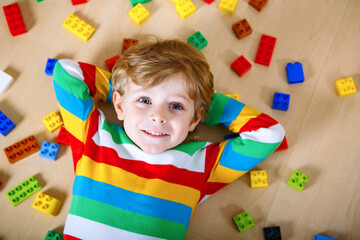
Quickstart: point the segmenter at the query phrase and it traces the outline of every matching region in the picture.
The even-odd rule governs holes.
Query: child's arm
[[[204,122],[210,126],[222,123],[231,131],[235,133],[239,133],[239,136],[222,142],[216,145],[210,145],[207,150],[207,155],[212,154],[216,156],[211,158],[213,163],[212,168],[209,169],[207,181],[208,183],[204,190],[206,195],[212,194],[227,184],[233,181],[251,169],[267,157],[278,148],[285,136],[285,130],[277,121],[265,114],[236,100],[216,92],[209,110],[208,117]]]
[[[65,59],[61,59],[56,63],[54,70],[53,79],[55,92],[66,130],[72,134],[76,138],[77,142],[84,143],[88,131],[90,118],[95,109],[94,102],[95,99],[100,99],[104,101],[111,101],[111,73],[105,70],[96,67],[92,65]]]

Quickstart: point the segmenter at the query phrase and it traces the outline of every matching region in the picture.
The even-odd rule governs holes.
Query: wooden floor
[[[87,4],[72,6],[70,0],[46,0],[42,2],[18,0],[28,33],[14,37],[10,35],[4,16],[0,13],[0,69],[13,76],[14,81],[5,94],[0,95],[0,109],[16,124],[16,128],[6,137],[0,136],[0,149],[4,148],[30,135],[34,135],[40,145],[44,140],[55,142],[58,132],[50,133],[40,119],[58,109],[52,85],[52,79],[44,73],[47,58],[70,58],[89,63],[105,68],[105,60],[121,52],[123,38],[135,38],[143,41],[150,33],[165,38],[186,39],[198,30],[207,38],[208,44],[202,51],[208,60],[215,78],[216,91],[224,93],[238,93],[242,101],[276,118],[286,128],[289,150],[274,153],[256,168],[267,170],[269,182],[268,188],[251,189],[248,173],[198,206],[192,218],[186,240],[207,239],[263,239],[263,227],[280,226],[283,239],[313,239],[317,233],[343,240],[360,239],[360,93],[341,98],[337,96],[334,83],[338,79],[352,76],[360,92],[360,0],[271,0],[260,13],[249,6],[246,0],[239,0],[234,13],[230,14],[218,10],[219,0],[209,5],[201,0],[192,0],[197,9],[194,14],[183,20],[177,13],[172,0],[154,0],[144,5],[151,13],[151,17],[138,27],[128,16],[131,5],[129,0],[90,0]],[[42,158],[36,153],[14,164],[9,164],[4,153],[0,153],[0,180],[4,183],[0,187],[0,239],[44,239],[48,230],[62,232],[70,204],[73,170],[70,149],[62,144],[59,157],[56,162]],[[43,188],[43,192],[64,201],[63,206],[58,216],[54,217],[31,208],[34,195],[16,207],[12,206],[4,194],[31,175],[35,175]],[[69,13],[74,13],[97,29],[87,43],[60,26]],[[277,40],[272,60],[269,67],[253,63],[262,33],[274,36]],[[287,62],[302,62],[306,79],[304,83],[291,85],[287,83],[285,67]],[[285,184],[294,169],[298,169],[309,176],[310,180],[302,193]],[[255,222],[254,227],[240,234],[231,218],[247,209]],[[231,30],[232,24],[243,18],[247,19],[254,32],[240,41]],[[273,92],[292,94],[288,111],[272,110]],[[253,64],[251,68],[241,79],[229,66],[241,54]],[[222,127],[213,128],[210,136],[208,127],[200,126],[200,132],[203,139],[218,142],[226,132]],[[111,105],[100,104],[111,122],[116,121]],[[14,2],[9,0],[2,0],[1,7]]]

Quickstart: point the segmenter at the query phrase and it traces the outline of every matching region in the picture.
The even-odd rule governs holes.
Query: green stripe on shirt
[[[69,213],[75,215],[97,222],[128,231],[144,235],[167,239],[184,239],[187,229],[185,225],[164,219],[144,215],[117,208],[107,204],[79,196],[73,196],[72,202]],[[112,218],[112,216],[116,216],[116,218]]]

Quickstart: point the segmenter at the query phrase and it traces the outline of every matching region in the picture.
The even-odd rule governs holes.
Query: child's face
[[[200,117],[194,118],[195,114],[195,102],[189,97],[184,85],[184,74],[176,74],[163,81],[159,84],[153,87],[146,89],[133,83],[129,84],[123,97],[117,92],[114,93],[113,98],[114,106],[117,113],[118,119],[124,121],[124,129],[129,138],[144,151],[150,153],[159,153],[176,146],[182,143],[187,136],[189,131],[193,131],[201,119]]]

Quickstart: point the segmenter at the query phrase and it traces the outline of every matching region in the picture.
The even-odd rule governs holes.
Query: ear
[[[113,102],[116,113],[119,120],[124,120],[124,110],[122,106],[123,104],[123,98],[118,91],[114,91],[113,96]]]
[[[202,120],[202,114],[201,112],[203,111],[199,111],[193,119],[191,123],[190,122],[189,132],[190,132],[194,131],[199,122]]]

